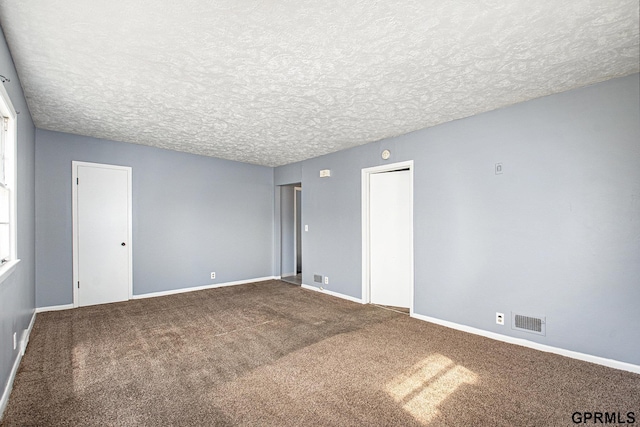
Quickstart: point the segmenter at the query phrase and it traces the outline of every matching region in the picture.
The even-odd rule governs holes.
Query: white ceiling
[[[16,65],[35,124],[39,128],[110,139],[271,166],[290,163],[539,97],[640,71],[638,0],[484,0],[478,1],[392,0],[213,0],[125,0],[0,0],[0,21]]]

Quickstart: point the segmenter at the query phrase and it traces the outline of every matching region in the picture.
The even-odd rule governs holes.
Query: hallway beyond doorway
[[[302,284],[302,273],[298,273],[297,275],[293,275],[285,277],[282,277],[281,280],[286,282],[289,283],[301,286]]]

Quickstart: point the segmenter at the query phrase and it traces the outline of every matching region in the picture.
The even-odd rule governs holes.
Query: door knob
[[[126,246],[126,244],[127,243],[123,242],[122,241],[121,246]]]

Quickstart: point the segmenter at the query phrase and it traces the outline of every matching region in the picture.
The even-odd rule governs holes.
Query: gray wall
[[[310,226],[303,239],[304,268],[303,283],[313,284],[313,273],[330,276],[329,290],[361,298],[361,168],[414,159],[415,313],[575,351],[640,365],[640,223],[640,87],[638,74],[543,98],[404,135],[276,169],[276,183],[302,170],[304,223]],[[547,333],[544,337],[512,330],[495,324],[495,311],[505,312],[509,324],[511,310],[547,317]],[[380,152],[387,147],[393,154],[387,162],[380,159]],[[494,175],[494,163],[503,162],[504,174]],[[320,169],[331,169],[331,178],[318,178]]]
[[[35,308],[35,192],[34,187],[35,153],[35,129],[3,34],[0,31],[0,73],[12,81],[3,84],[16,110],[20,112],[18,116],[17,167],[17,255],[21,260],[13,274],[0,284],[0,396],[5,389],[12,368],[18,355],[18,350],[13,351],[12,338],[14,331],[20,336],[28,327]]]
[[[131,166],[133,170],[133,295],[270,276],[273,274],[272,246],[273,239],[274,185],[272,168],[264,167],[142,146],[42,130],[37,129],[36,136],[37,295],[36,300],[38,308],[72,303],[72,269],[71,160]],[[216,271],[216,281],[209,279],[212,271]]]
[[[274,169],[274,179],[275,185],[289,185],[299,183],[301,182],[302,174],[302,162],[298,162],[282,166]]]

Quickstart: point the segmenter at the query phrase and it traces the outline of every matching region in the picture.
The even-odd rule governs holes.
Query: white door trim
[[[73,226],[72,231],[73,273],[73,308],[79,307],[78,292],[79,269],[78,250],[78,213],[77,192],[78,166],[93,167],[98,167],[104,169],[113,169],[127,171],[128,193],[128,221],[127,240],[129,261],[128,282],[128,299],[131,300],[133,296],[132,252],[133,254],[132,245],[132,168],[127,166],[121,166],[105,164],[77,161],[72,161],[72,216]]]
[[[406,169],[409,168],[410,178],[410,200],[411,210],[410,215],[411,219],[410,223],[411,231],[410,245],[411,273],[411,296],[410,315],[413,316],[415,303],[414,298],[414,289],[415,285],[414,272],[413,221],[413,179],[414,161],[408,161],[388,164],[362,169],[361,173],[362,179],[362,284],[362,303],[366,304],[371,302],[370,297],[370,190],[370,176],[375,173],[388,172]]]
[[[294,189],[294,230],[294,244],[293,248],[294,248],[293,252],[294,260],[293,266],[294,266],[293,270],[294,276],[296,276],[298,267],[297,262],[297,255],[298,251],[297,242],[298,235],[297,230],[297,204],[299,203],[298,196],[298,192],[302,193],[302,187],[296,186]]]

